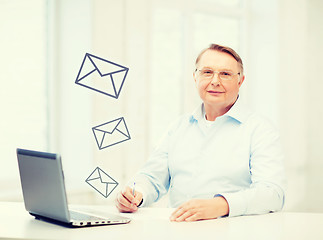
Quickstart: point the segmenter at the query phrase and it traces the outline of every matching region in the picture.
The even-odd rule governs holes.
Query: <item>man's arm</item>
[[[261,214],[270,212],[279,211],[283,208],[285,195],[284,191],[286,187],[286,180],[283,159],[283,152],[278,131],[268,123],[266,122],[256,128],[253,133],[252,136],[249,167],[250,165],[251,184],[249,188],[237,192],[229,193],[220,193],[228,202],[230,210],[229,216],[234,216],[254,214]]]
[[[188,221],[204,219],[216,218],[220,216],[234,216],[254,214],[261,214],[281,210],[284,203],[284,190],[286,183],[283,162],[283,156],[281,144],[277,130],[268,123],[264,123],[255,128],[251,135],[250,158],[249,166],[250,166],[251,183],[250,187],[236,192],[229,192],[217,193],[214,199],[204,200],[190,200],[179,207],[173,214],[171,218],[174,221]]]
[[[162,197],[168,191],[170,179],[170,175],[168,167],[168,155],[170,140],[173,134],[181,123],[183,117],[176,120],[170,127],[166,133],[162,138],[160,142],[154,150],[150,157],[143,167],[128,184],[129,190],[134,182],[136,183],[136,191],[141,194],[140,206],[148,206]],[[119,193],[117,199],[117,208],[122,211],[127,210],[125,211],[133,212],[137,210],[138,204],[132,205],[132,197],[130,193],[126,194],[127,190]]]
[[[170,221],[193,221],[211,219],[217,218],[223,216],[229,215],[229,206],[225,198],[221,197],[222,196],[218,196],[211,199],[193,199],[184,203],[175,210],[170,217]]]

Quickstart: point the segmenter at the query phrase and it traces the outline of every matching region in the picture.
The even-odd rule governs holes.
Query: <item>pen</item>
[[[134,181],[133,186],[132,193],[133,197],[135,197],[135,183]],[[132,203],[130,204],[135,204],[133,203],[134,199],[130,202]]]
[[[132,194],[135,198],[135,183],[136,185],[135,181],[133,184]]]

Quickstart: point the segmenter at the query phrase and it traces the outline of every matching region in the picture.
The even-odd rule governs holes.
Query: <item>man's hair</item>
[[[196,60],[195,65],[197,65],[202,55],[208,50],[213,50],[229,54],[230,55],[237,61],[240,68],[240,72],[241,72],[240,76],[244,75],[243,74],[243,64],[242,60],[238,54],[231,48],[224,46],[216,44],[209,44],[211,45],[207,48],[201,51]]]

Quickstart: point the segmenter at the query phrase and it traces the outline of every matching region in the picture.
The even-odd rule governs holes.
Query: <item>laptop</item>
[[[25,207],[27,211],[38,219],[73,227],[83,227],[101,225],[118,224],[127,223],[131,221],[130,219],[119,215],[115,215],[95,210],[91,210],[90,213],[81,211],[70,211],[68,207],[64,181],[64,176],[62,168],[61,159],[60,155],[51,153],[28,150],[17,148],[17,154],[18,162],[23,195]]]

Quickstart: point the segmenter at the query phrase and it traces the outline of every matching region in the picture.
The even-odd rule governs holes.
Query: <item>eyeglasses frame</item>
[[[230,81],[235,79],[227,79],[223,80],[220,76],[220,74],[221,72],[225,72],[226,71],[214,71],[213,69],[209,69],[213,71],[213,76],[210,78],[205,78],[211,80],[214,78],[216,72],[218,76],[218,80],[219,79],[222,81]],[[239,75],[240,77],[240,72],[233,74],[232,75],[232,76]],[[199,71],[200,72],[204,69],[195,69],[195,72]]]

